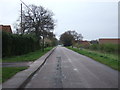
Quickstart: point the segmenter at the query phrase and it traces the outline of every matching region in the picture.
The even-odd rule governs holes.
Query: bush
[[[117,54],[120,49],[119,47],[120,45],[116,44],[94,44],[90,46],[89,49],[94,50],[100,51],[103,52],[112,53],[116,53]]]
[[[97,44],[94,44],[90,46],[89,49],[94,50],[98,50],[98,48]]]
[[[39,43],[39,42],[35,36],[30,34],[24,35],[13,34],[4,32],[2,34],[2,57],[11,56],[20,55],[30,52],[34,51],[40,48]]]

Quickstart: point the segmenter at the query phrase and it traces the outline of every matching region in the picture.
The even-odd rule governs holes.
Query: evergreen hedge
[[[39,42],[35,36],[36,35],[27,34],[25,35],[13,34],[5,32],[2,32],[2,57],[13,56],[25,54],[29,52],[32,52],[38,49],[40,49]]]

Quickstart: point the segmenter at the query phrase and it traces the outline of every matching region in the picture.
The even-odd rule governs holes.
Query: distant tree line
[[[72,46],[78,48],[82,48],[89,49],[95,51],[99,51],[103,53],[107,53],[116,54],[118,55],[120,52],[120,44],[109,44],[111,43],[105,44],[99,44],[99,41],[97,40],[91,40],[89,43],[91,44],[87,46],[86,45],[82,45],[81,42],[83,38],[82,34],[78,34],[76,31],[72,31],[70,30],[68,31],[67,31],[62,34],[61,33],[60,39],[60,43],[64,45],[65,46]]]

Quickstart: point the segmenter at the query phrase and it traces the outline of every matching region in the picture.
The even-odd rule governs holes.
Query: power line
[[[32,12],[32,10],[21,0],[20,0],[22,3],[23,4]]]
[[[32,13],[32,10],[21,0],[20,0],[21,2],[21,30],[23,34],[24,30],[23,32],[22,22],[22,4],[24,4]]]

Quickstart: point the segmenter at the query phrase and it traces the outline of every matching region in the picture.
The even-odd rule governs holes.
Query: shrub
[[[98,44],[94,44],[90,46],[89,45],[89,49],[94,50],[98,50],[99,46],[98,48]]]
[[[94,50],[101,51],[102,52],[113,53],[117,54],[120,49],[119,47],[120,45],[116,44],[94,44],[90,46],[89,49]]]

